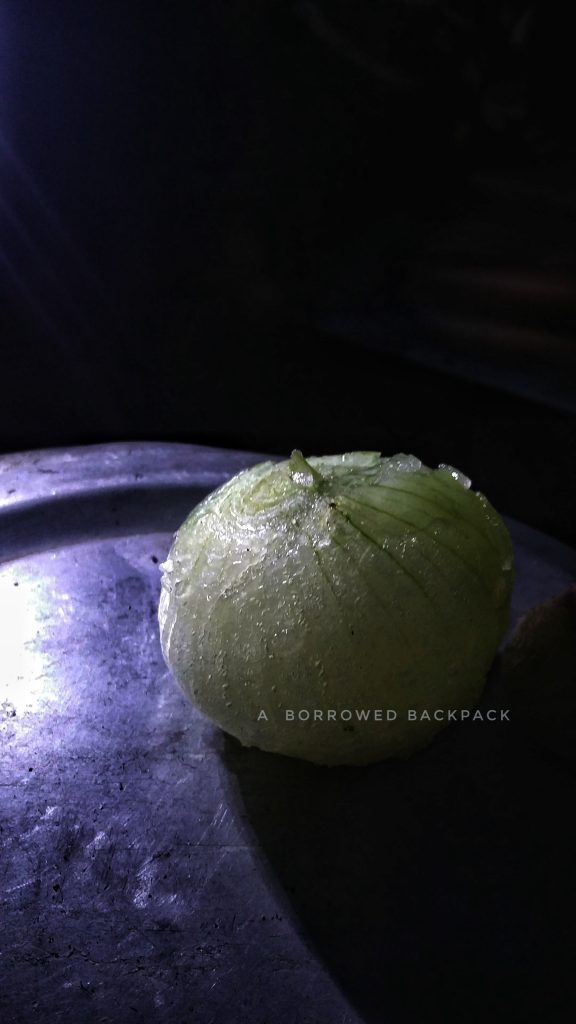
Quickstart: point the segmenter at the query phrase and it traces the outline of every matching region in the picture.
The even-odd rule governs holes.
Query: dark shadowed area
[[[381,1020],[456,1022],[562,1019],[557,1012],[573,988],[569,937],[576,908],[571,884],[576,837],[568,811],[574,792],[574,773],[507,732],[476,724],[443,733],[429,749],[404,762],[384,762],[364,770],[324,769],[227,743],[224,758],[239,793],[239,800],[262,848],[270,876],[282,885],[286,900],[315,951],[367,1024],[380,1024]]]
[[[410,449],[426,460],[458,464],[507,512],[572,541],[576,291],[574,287],[574,124],[567,111],[575,80],[564,16],[539,3],[499,3],[482,12],[474,4],[388,2],[158,3],[7,2],[1,11],[1,190],[0,317],[5,388],[0,414],[0,444],[3,450],[125,439],[173,439],[285,453],[296,445],[312,454],[348,448]]]

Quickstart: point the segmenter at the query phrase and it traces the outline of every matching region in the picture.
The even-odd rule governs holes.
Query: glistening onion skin
[[[240,473],[197,505],[176,535],[163,571],[159,616],[163,654],[173,674],[196,708],[244,744],[326,765],[366,764],[391,756],[406,756],[429,742],[445,723],[433,720],[408,721],[408,710],[474,708],[508,621],[513,574],[511,540],[503,522],[483,495],[471,491],[466,476],[444,465],[432,471],[413,456],[400,454],[387,459],[372,451],[306,459],[296,450],[287,462],[265,462]],[[396,721],[343,720],[339,712],[351,709],[395,709]],[[322,720],[286,721],[286,711],[303,709],[324,711]],[[336,710],[336,719],[327,720],[327,709]]]

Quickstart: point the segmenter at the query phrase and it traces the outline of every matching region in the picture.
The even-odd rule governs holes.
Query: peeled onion
[[[433,711],[474,708],[508,621],[513,572],[511,541],[503,522],[484,496],[470,490],[470,480],[449,466],[431,470],[413,456],[401,454],[386,459],[371,451],[305,459],[296,451],[287,462],[265,462],[240,473],[196,506],[177,533],[163,570],[159,617],[162,648],[167,665],[196,708],[244,744],[324,764],[365,764],[390,756],[405,756],[426,744],[447,721]]]

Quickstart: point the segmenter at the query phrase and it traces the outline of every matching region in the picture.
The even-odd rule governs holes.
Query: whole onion
[[[163,570],[159,617],[163,654],[174,675],[197,709],[243,743],[324,764],[366,764],[391,755],[405,756],[429,741],[448,719],[433,712],[474,708],[508,621],[513,572],[511,541],[503,522],[483,495],[471,491],[468,479],[446,465],[432,471],[413,456],[401,454],[386,459],[371,451],[306,459],[296,450],[287,462],[265,462],[240,473],[197,505],[178,532]]]

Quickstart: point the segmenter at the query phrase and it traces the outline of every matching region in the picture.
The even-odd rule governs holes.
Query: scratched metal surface
[[[353,1024],[428,1020],[545,1019],[529,1015],[553,982],[559,992],[572,971],[568,930],[575,916],[567,887],[575,845],[560,824],[573,800],[573,776],[561,765],[509,741],[507,728],[448,730],[430,750],[404,764],[385,763],[365,770],[328,770],[238,747],[196,714],[172,681],[162,661],[157,632],[158,564],[166,555],[173,531],[200,496],[261,456],[171,444],[121,444],[0,458],[0,523],[3,528],[0,573],[0,900],[0,1018],[4,1024],[36,1022],[189,1022],[195,1024]],[[513,617],[576,580],[576,553],[517,523],[511,523],[518,569]],[[563,905],[562,942],[554,938],[552,911]],[[471,985],[476,997],[463,1003]],[[425,1018],[417,1006],[427,998]]]

